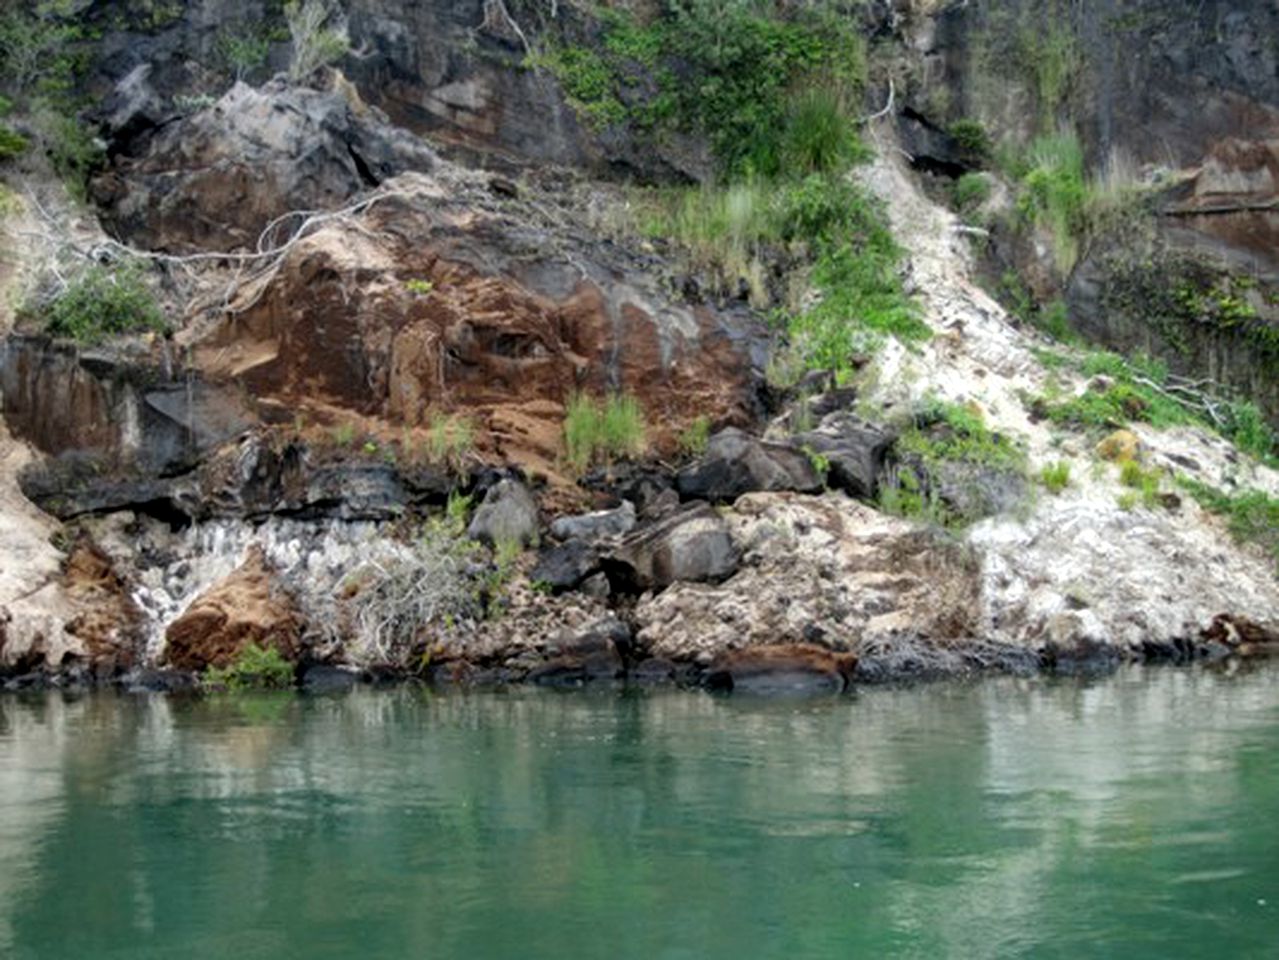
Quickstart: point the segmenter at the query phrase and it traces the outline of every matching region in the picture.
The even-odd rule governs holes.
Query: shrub
[[[828,88],[811,88],[802,91],[790,99],[780,145],[780,170],[788,175],[803,175],[835,171],[867,155],[854,126],[837,93]]]
[[[1039,476],[1040,483],[1051,493],[1055,495],[1059,494],[1069,486],[1071,468],[1068,462],[1063,461],[1045,465],[1041,470]]]
[[[644,416],[636,398],[625,395],[610,395],[603,403],[588,395],[579,393],[570,397],[566,410],[564,433],[568,463],[579,472],[584,471],[591,463],[601,460],[610,461],[616,458],[642,455],[646,447]]]
[[[149,330],[162,330],[165,326],[164,318],[138,267],[127,263],[114,266],[93,265],[76,276],[42,311],[46,317],[46,329],[53,336],[70,338],[85,344],[97,343],[110,336]],[[27,307],[26,312],[33,312],[35,308]]]
[[[74,197],[82,202],[86,199],[88,182],[91,176],[105,161],[105,149],[94,133],[93,128],[74,116],[65,114],[46,104],[36,110],[36,122],[47,153],[55,170],[63,180]]]
[[[222,668],[211,667],[204,672],[203,681],[206,685],[224,687],[232,692],[253,689],[265,689],[278,690],[291,688],[294,684],[294,668],[275,647],[269,644],[264,647],[251,642],[241,648],[230,665]]]
[[[349,39],[345,17],[336,0],[288,0],[283,7],[293,47],[289,71],[289,79],[295,83],[306,82],[317,70],[340,60],[349,51]]]
[[[970,212],[981,206],[991,195],[991,183],[988,175],[972,172],[964,174],[956,180],[953,189],[953,201],[956,208],[962,212]]]
[[[236,29],[228,28],[219,35],[217,41],[217,50],[228,71],[238,82],[265,65],[269,56],[271,40],[264,32],[246,27]]]
[[[1023,192],[1018,204],[1022,213],[1037,223],[1046,225],[1052,235],[1057,267],[1064,274],[1070,273],[1078,257],[1080,239],[1086,231],[1086,208],[1088,196],[1082,148],[1073,132],[1036,138],[1029,151],[1028,171],[1022,179]]]
[[[978,121],[966,118],[954,122],[947,131],[963,152],[976,161],[983,161],[990,156],[992,148],[991,140],[984,126]]]
[[[696,457],[704,453],[708,444],[711,427],[710,419],[705,416],[699,416],[679,435],[678,442],[680,451],[686,455]]]
[[[3,124],[0,124],[0,161],[11,159],[25,151],[31,143],[26,137]]]

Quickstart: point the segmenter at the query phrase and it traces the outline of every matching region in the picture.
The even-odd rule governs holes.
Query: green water
[[[854,698],[769,703],[684,692],[615,694],[360,692],[344,698],[177,701],[156,697],[0,698],[0,958],[438,958],[1278,957],[1279,945],[1279,669],[1234,675],[1168,669],[1130,672],[1095,683],[1016,680],[864,691]]]

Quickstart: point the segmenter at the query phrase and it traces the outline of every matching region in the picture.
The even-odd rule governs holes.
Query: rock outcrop
[[[176,669],[198,671],[211,667],[228,667],[244,647],[251,643],[263,648],[273,648],[290,661],[298,658],[304,620],[294,600],[284,589],[261,548],[250,549],[243,564],[228,577],[200,596],[167,628],[164,661]]]
[[[704,454],[699,460],[680,471],[675,479],[677,488],[684,499],[709,501],[717,503],[731,502],[745,493],[786,491],[815,492],[822,488],[822,479],[804,452],[788,444],[766,441],[749,435],[739,429],[729,428],[711,436]]]

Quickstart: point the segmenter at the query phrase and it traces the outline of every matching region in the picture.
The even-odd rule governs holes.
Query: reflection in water
[[[219,698],[197,701],[115,697],[0,699],[0,955],[20,957],[831,957],[1268,955],[1279,940],[1279,843],[1270,820],[1279,806],[1279,670],[1228,677],[1204,671],[1132,671],[1098,684],[1015,679],[862,692],[855,698],[775,703],[684,693],[620,694],[361,692],[341,699]]]

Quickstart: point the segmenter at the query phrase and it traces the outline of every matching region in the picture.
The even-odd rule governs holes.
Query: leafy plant
[[[242,80],[265,65],[269,55],[271,43],[270,37],[262,30],[245,27],[225,29],[218,37],[216,45],[218,52],[229,71],[237,81]]]
[[[295,83],[306,82],[317,70],[340,60],[348,52],[350,45],[345,16],[336,0],[289,0],[284,5],[284,12],[293,47],[289,71],[289,79]]]
[[[28,138],[5,125],[0,123],[0,162],[10,159],[24,152],[30,145]]]
[[[221,668],[210,667],[203,675],[203,683],[209,686],[223,687],[232,692],[254,689],[290,689],[294,684],[294,668],[273,645],[260,646],[252,641],[243,646],[229,665]]]
[[[992,143],[990,137],[985,128],[979,121],[967,118],[953,122],[947,131],[963,152],[975,160],[980,162],[989,157],[992,149]]]
[[[407,291],[417,296],[427,296],[434,290],[434,283],[428,279],[420,278],[412,278],[405,281],[404,286]]]
[[[94,344],[110,336],[149,330],[162,330],[165,326],[164,318],[137,265],[125,262],[113,267],[94,264],[76,276],[44,308],[26,307],[26,313],[41,312],[46,318],[46,329],[53,336],[70,338],[82,343]]]
[[[970,172],[964,174],[956,180],[952,191],[954,205],[960,212],[970,212],[984,204],[991,194],[991,182],[987,175],[975,172]]]

